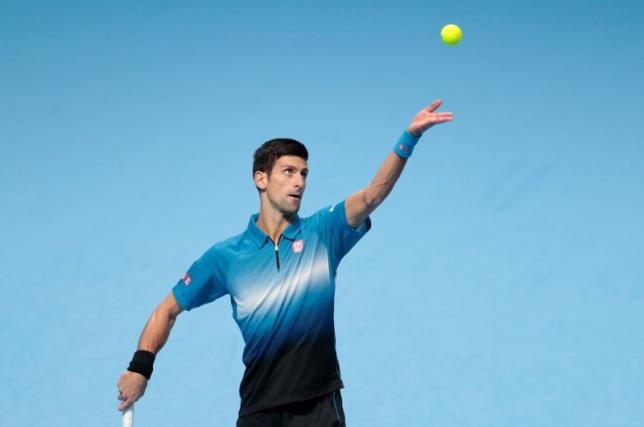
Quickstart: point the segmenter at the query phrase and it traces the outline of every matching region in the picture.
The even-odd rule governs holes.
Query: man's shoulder
[[[242,249],[246,240],[246,231],[242,231],[242,232],[238,234],[217,242],[209,249],[214,252],[237,252]]]
[[[332,216],[338,212],[343,211],[344,205],[344,201],[340,201],[340,202],[328,205],[321,208],[306,217],[302,218],[302,223],[310,223],[314,224],[320,221],[320,219]]]

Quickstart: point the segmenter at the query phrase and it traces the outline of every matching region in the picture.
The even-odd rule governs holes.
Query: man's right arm
[[[154,311],[148,321],[142,333],[139,341],[137,350],[142,350],[150,352],[156,355],[164,345],[169,337],[170,331],[175,322],[178,315],[183,311],[177,302],[172,291]],[[144,394],[148,380],[141,374],[126,370],[119,380],[117,386],[119,391],[118,398],[122,402],[118,407],[119,411],[124,411],[140,398]]]

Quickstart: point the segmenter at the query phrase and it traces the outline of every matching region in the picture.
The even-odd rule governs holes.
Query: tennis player
[[[308,152],[304,145],[294,139],[273,139],[263,144],[254,154],[253,177],[260,196],[259,213],[251,216],[245,232],[215,244],[193,263],[169,294],[153,312],[143,331],[130,365],[118,381],[119,410],[124,411],[143,395],[153,370],[155,357],[166,342],[178,315],[229,294],[234,318],[240,328],[245,344],[243,359],[246,368],[240,387],[241,402],[236,427],[273,426],[346,426],[340,391],[343,386],[335,346],[334,315],[335,278],[340,261],[371,227],[370,215],[388,196],[423,133],[432,126],[453,120],[453,113],[436,112],[442,102],[438,100],[417,114],[397,142],[368,186],[338,203],[322,209],[307,218],[300,218],[297,214],[306,188]]]

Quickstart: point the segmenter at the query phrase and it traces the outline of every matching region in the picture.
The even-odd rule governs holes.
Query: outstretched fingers
[[[436,124],[448,122],[453,120],[453,112],[436,112],[435,110],[439,108],[442,104],[442,100],[438,99],[417,114],[414,118],[408,130],[412,134],[418,136],[431,127]]]
[[[426,111],[430,112],[434,112],[435,110],[439,108],[442,103],[442,100],[438,99],[431,104],[431,105],[426,108]]]
[[[432,113],[429,119],[430,122],[435,124],[436,123],[441,123],[453,120],[453,113]]]
[[[452,116],[447,116],[445,117],[438,117],[433,121],[435,125],[437,123],[442,123],[454,120]]]

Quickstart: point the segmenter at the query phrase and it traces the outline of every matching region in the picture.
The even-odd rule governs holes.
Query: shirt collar
[[[282,235],[290,240],[295,240],[298,234],[301,230],[301,221],[300,217],[296,213],[287,227],[283,232]]]
[[[257,226],[257,221],[260,213],[251,214],[246,232],[260,249],[270,240],[267,234]],[[283,232],[282,235],[289,240],[295,240],[301,229],[301,219],[296,213],[287,227]]]

